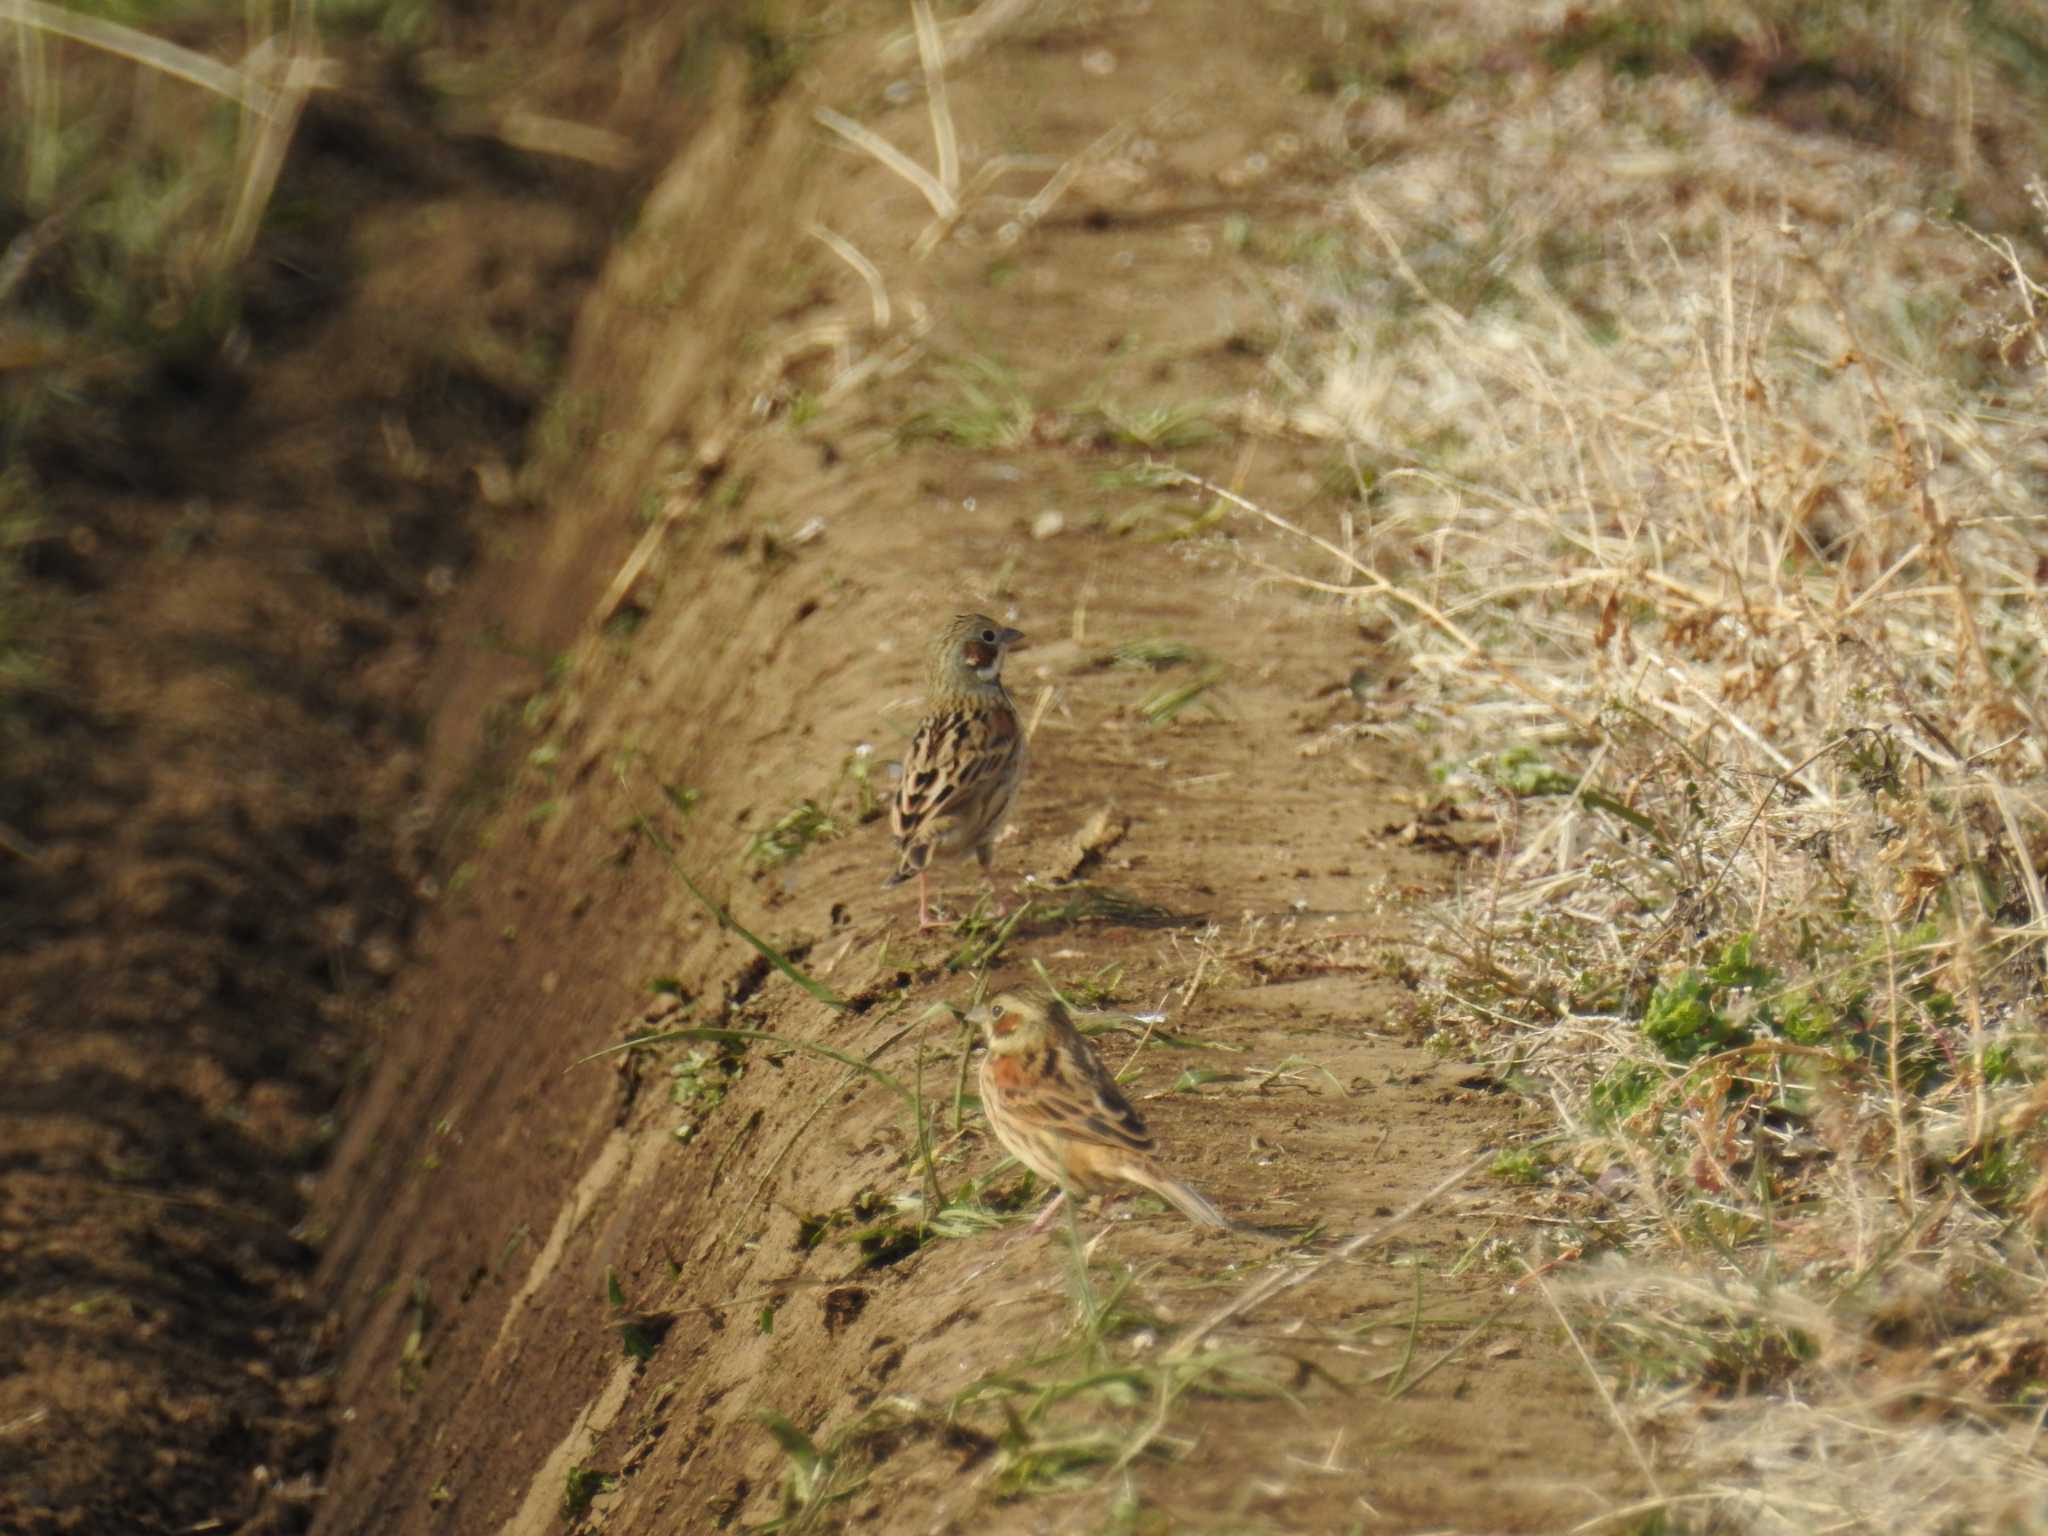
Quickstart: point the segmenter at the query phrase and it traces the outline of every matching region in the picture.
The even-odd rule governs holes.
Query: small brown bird
[[[915,875],[919,886],[919,929],[931,928],[926,869],[935,855],[955,856],[971,850],[985,872],[991,863],[992,844],[1005,822],[1025,770],[1028,756],[1022,724],[999,676],[1005,654],[1023,635],[977,613],[954,617],[934,640],[929,667],[927,710],[913,738],[892,809],[891,826],[898,848],[897,868],[884,884],[895,885]]]
[[[988,1049],[980,1068],[979,1083],[984,1112],[1000,1143],[1038,1177],[1061,1189],[1030,1230],[1041,1232],[1063,1199],[1107,1193],[1120,1184],[1136,1185],[1162,1197],[1197,1224],[1228,1228],[1232,1224],[1195,1189],[1161,1169],[1151,1156],[1156,1143],[1102,1061],[1058,1001],[1004,993],[966,1016],[986,1034]]]

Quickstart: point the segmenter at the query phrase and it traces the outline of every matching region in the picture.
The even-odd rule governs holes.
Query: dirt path
[[[1399,684],[1343,614],[1255,576],[1255,559],[1316,573],[1303,549],[1235,518],[1165,540],[1206,506],[1124,473],[1151,445],[1282,510],[1310,503],[1332,468],[1320,447],[1242,432],[1281,312],[1241,247],[1307,230],[1341,170],[1312,149],[1329,101],[1284,90],[1316,36],[1296,19],[1218,5],[1050,22],[992,38],[951,80],[969,175],[996,152],[1025,155],[1021,197],[1090,145],[1062,199],[1012,246],[985,204],[924,262],[907,254],[929,212],[905,183],[790,114],[749,139],[708,137],[653,202],[583,326],[571,389],[604,390],[605,439],[543,555],[507,577],[523,593],[595,594],[634,547],[627,516],[652,504],[680,512],[619,608],[528,708],[527,768],[485,846],[451,884],[326,1184],[328,1283],[349,1348],[337,1393],[348,1419],[318,1521],[325,1531],[553,1530],[565,1511],[617,1530],[741,1528],[773,1518],[877,1530],[1558,1529],[1637,1489],[1592,1386],[1539,1297],[1507,1290],[1530,1230],[1502,1184],[1479,1174],[1422,1198],[1518,1127],[1511,1103],[1403,1027],[1400,907],[1454,870],[1402,832],[1428,797],[1420,766],[1389,760],[1356,725],[1400,707]],[[683,1041],[575,1067],[579,1057],[662,1022],[749,1028],[859,1056],[930,1106],[933,1169],[951,1199],[999,1160],[971,1107],[955,1121],[959,1035],[931,1005],[1033,978],[1036,969],[1165,1022],[1102,1040],[1178,1165],[1229,1210],[1259,1224],[1321,1223],[1308,1246],[1193,1231],[1166,1214],[1090,1223],[1093,1312],[1078,1314],[1065,1243],[983,1230],[922,1242],[895,1202],[920,1186],[914,1122],[891,1088],[818,1056],[759,1042],[730,1061]],[[958,966],[958,936],[912,937],[903,893],[878,893],[885,829],[857,819],[856,748],[891,758],[914,717],[920,648],[937,618],[970,600],[1005,612],[1034,637],[1012,674],[1038,723],[1035,772],[996,867],[1006,886],[1035,873],[1034,907],[989,966]],[[636,825],[644,816],[677,844],[681,866],[855,1007],[836,1012],[797,989],[706,915]],[[807,798],[829,809],[844,833],[750,876],[744,846]],[[888,335],[866,333],[870,291],[801,232],[816,217],[874,260],[893,307]],[[836,104],[903,146],[928,143],[921,102],[884,109],[873,77]],[[1128,830],[1068,889],[1072,839],[1106,805]],[[889,364],[836,396],[825,340]],[[1311,1273],[1313,1256],[1423,1200],[1414,1219]],[[661,309],[656,284],[675,275],[726,302]],[[1213,684],[1160,724],[1145,706],[1214,670]],[[1151,642],[1161,669],[1109,664],[1123,642]],[[445,779],[460,757],[457,721],[435,749]],[[754,216],[706,223],[721,189]],[[1307,1279],[1256,1306],[1253,1289],[1292,1272]],[[682,1002],[649,1014],[656,977]],[[835,45],[869,60],[881,33]]]

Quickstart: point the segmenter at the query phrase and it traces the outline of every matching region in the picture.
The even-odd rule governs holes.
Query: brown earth
[[[787,1458],[760,1418],[775,1413],[836,1450],[839,1500],[808,1516],[871,1529],[1558,1529],[1635,1489],[1596,1393],[1539,1299],[1507,1297],[1498,1252],[1525,1246],[1530,1229],[1492,1180],[1467,1178],[1381,1240],[1208,1335],[1278,1397],[1191,1394],[1127,1471],[1006,1503],[1024,1452],[1144,1423],[1152,1405],[1097,1391],[1050,1409],[1029,1387],[1087,1374],[1065,1344],[1074,1309],[1061,1238],[918,1240],[887,1202],[918,1187],[913,1127],[896,1095],[827,1059],[757,1043],[714,1110],[677,1103],[692,1042],[577,1065],[619,1039],[684,1020],[823,1042],[949,1103],[960,1040],[930,1006],[976,990],[955,935],[913,936],[907,899],[878,891],[886,834],[858,817],[844,766],[863,743],[890,757],[914,719],[921,643],[939,615],[987,603],[1034,635],[1013,676],[1038,723],[1034,773],[998,876],[1063,874],[1076,833],[1105,805],[1130,823],[1080,889],[1044,893],[987,974],[989,984],[1112,976],[1116,997],[1231,1055],[1112,1037],[1137,1099],[1191,1178],[1248,1221],[1368,1231],[1522,1125],[1492,1085],[1405,1038],[1400,965],[1383,957],[1405,902],[1450,878],[1451,862],[1414,846],[1422,774],[1338,727],[1398,712],[1399,684],[1342,614],[1252,578],[1251,558],[1306,567],[1305,552],[1237,522],[1228,541],[1118,537],[1109,524],[1151,500],[1161,528],[1203,504],[1100,482],[1139,456],[1102,414],[1190,406],[1226,422],[1259,393],[1278,313],[1253,269],[1226,254],[1227,224],[1307,225],[1340,169],[1313,149],[1321,102],[1282,89],[1312,39],[1285,15],[1221,8],[1093,19],[995,39],[952,80],[968,168],[998,145],[1061,163],[1121,128],[1133,138],[1090,160],[1038,229],[1002,246],[1003,206],[984,204],[922,263],[908,253],[930,214],[908,186],[866,158],[821,142],[797,102],[748,137],[707,130],[657,192],[583,319],[569,389],[603,396],[604,442],[583,483],[564,490],[547,550],[497,578],[546,613],[572,603],[589,627],[552,689],[530,701],[529,767],[496,822],[501,835],[431,922],[320,1200],[347,1356],[336,1391],[351,1416],[320,1512],[323,1530],[552,1529],[576,1473],[593,1523],[628,1530],[751,1527],[785,1512]],[[1250,1236],[1196,1234],[1166,1215],[1095,1226],[1095,1285],[1131,1278],[1112,1359],[1138,1360],[1302,1251]],[[1224,433],[1174,457],[1286,510],[1314,502],[1331,466],[1318,446]],[[836,1013],[780,977],[703,910],[636,827],[643,816],[678,846],[681,866],[855,1005]],[[1170,725],[1145,724],[1140,704],[1203,663],[1158,674],[1103,665],[1115,642],[1166,637],[1221,665],[1224,680]],[[923,103],[881,108],[872,34],[838,41],[835,101],[901,146],[928,143]],[[852,824],[775,871],[748,876],[744,844],[806,798]],[[938,1110],[937,1169],[948,1190],[999,1159],[974,1119]],[[873,333],[866,289],[801,232],[817,220],[879,264],[896,328]],[[909,313],[924,330],[903,365],[833,397],[831,340],[886,359]],[[961,374],[1015,403],[988,443]],[[635,559],[628,520],[651,502],[661,519]],[[1176,1092],[1182,1071],[1222,1063],[1229,1077]],[[697,297],[663,318],[649,295],[663,285]],[[1044,1421],[1006,1431],[999,1395]],[[647,1012],[655,977],[681,1002]]]
[[[1195,538],[1159,539],[1208,505],[1118,476],[1163,436],[1174,460],[1284,512],[1312,515],[1335,469],[1327,446],[1252,432],[1277,334],[1302,323],[1236,236],[1314,234],[1344,172],[1341,101],[1296,91],[1323,42],[1303,18],[1217,3],[1071,9],[991,34],[949,77],[968,178],[999,154],[1023,159],[921,260],[929,209],[905,182],[813,124],[820,99],[931,162],[928,120],[895,7],[838,9],[798,93],[763,108],[736,67],[696,115],[616,109],[674,158],[577,309],[627,183],[533,166],[346,101],[321,108],[293,173],[359,188],[342,267],[257,342],[260,379],[122,427],[148,490],[82,483],[45,575],[80,587],[64,655],[78,681],[0,817],[41,854],[5,864],[8,1270],[0,1305],[0,1526],[33,1530],[313,1524],[330,1532],[549,1530],[575,1519],[620,1530],[735,1530],[778,1518],[877,1530],[1558,1530],[1640,1490],[1585,1368],[1506,1256],[1532,1249],[1530,1213],[1472,1160],[1536,1122],[1491,1081],[1416,1044],[1404,1018],[1403,907],[1454,879],[1464,828],[1426,825],[1427,778],[1376,740],[1403,682],[1344,612],[1258,573],[1258,562],[1334,580],[1334,562],[1232,513]],[[1043,968],[1166,1021],[1101,1039],[1179,1168],[1235,1216],[1313,1237],[1197,1233],[1143,1201],[1089,1216],[1091,1287],[1119,1299],[1097,1342],[1079,1335],[1065,1237],[929,1236],[889,1203],[921,1184],[913,1120],[886,1084],[767,1041],[694,1065],[691,1041],[582,1060],[653,1026],[722,1025],[824,1044],[922,1090],[949,1196],[1001,1156],[953,1092],[962,1041],[934,1007]],[[1033,636],[1011,678],[1036,725],[1034,769],[996,876],[1032,907],[990,965],[960,965],[960,934],[917,935],[847,763],[893,757],[914,719],[924,636],[963,603],[1002,611]],[[649,832],[675,843],[680,868],[847,1000],[834,1010],[780,977],[687,892]],[[764,872],[742,850],[804,798],[829,807],[843,832]],[[827,1500],[803,1511],[768,1413],[833,1449]],[[565,378],[549,386],[502,363],[575,313]],[[815,221],[867,253],[891,299],[880,327],[861,279],[806,233]],[[1195,653],[1163,671],[1106,664],[1116,644],[1153,638]],[[1219,680],[1170,722],[1147,723],[1144,703],[1215,666]],[[1076,873],[1075,837],[1105,805],[1127,830]],[[1003,231],[1059,165],[1075,175],[1032,227]],[[545,517],[479,496],[508,480],[548,491]],[[604,93],[562,81],[557,99],[600,119]],[[1204,1375],[1175,1378],[1161,1364],[1200,1340]],[[940,880],[956,911],[975,898],[971,867]],[[364,1037],[361,1001],[397,972]]]

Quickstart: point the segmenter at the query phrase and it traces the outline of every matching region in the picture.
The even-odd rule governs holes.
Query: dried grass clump
[[[1899,155],[1730,112],[1702,79],[1620,84],[1580,71],[1533,104],[1407,138],[1355,186],[1353,240],[1317,242],[1293,299],[1305,331],[1276,362],[1301,385],[1291,424],[1342,443],[1360,499],[1288,578],[1342,596],[1416,668],[1412,719],[1453,793],[1499,817],[1503,838],[1433,936],[1439,1012],[1551,1095],[1570,1136],[1549,1177],[1602,1308],[1597,1332],[1667,1445],[1688,1445],[1691,1486],[1669,1513],[1754,1530],[2005,1528],[2048,1519],[2048,1046],[2041,1027],[2048,910],[2048,356],[2039,265],[2016,247],[1917,212],[1936,180]]]
[[[253,245],[310,93],[333,83],[334,65],[321,54],[312,0],[250,5],[244,13],[186,27],[222,50],[240,50],[233,61],[124,23],[122,6],[0,0],[0,60],[15,94],[0,119],[0,379],[22,374],[44,386],[45,400],[14,390],[0,404],[0,432],[12,440],[41,410],[63,410],[70,392],[122,371],[125,362],[219,337],[234,315],[233,275]]]

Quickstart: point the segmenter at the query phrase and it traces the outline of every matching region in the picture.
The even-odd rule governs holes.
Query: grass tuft
[[[905,440],[934,439],[979,452],[1007,451],[1030,444],[1039,430],[1040,411],[1013,371],[991,357],[972,356],[956,362],[941,372],[950,390],[944,399],[909,419],[901,431]]]
[[[1210,664],[1193,678],[1169,685],[1147,696],[1137,707],[1138,714],[1150,725],[1159,726],[1172,723],[1194,704],[1201,702],[1213,712],[1221,714],[1211,694],[1224,675],[1224,668],[1219,664]]]
[[[807,798],[765,828],[758,830],[750,836],[742,857],[745,861],[761,869],[775,868],[793,861],[815,843],[832,840],[843,831],[827,810]]]
[[[0,261],[0,298],[22,321],[0,365],[13,378],[0,403],[0,445],[17,452],[26,437],[77,416],[80,396],[104,394],[157,361],[195,355],[227,337],[238,316],[238,270],[256,238],[306,100],[333,80],[332,65],[320,55],[312,4],[294,4],[280,28],[270,7],[251,8],[242,18],[179,28],[192,47],[128,23],[153,8],[106,4],[66,6],[19,0],[12,8],[7,71],[17,99],[0,119],[0,227],[11,235]]]
[[[569,1468],[565,1476],[561,1513],[566,1520],[575,1521],[587,1513],[597,1495],[617,1485],[617,1476],[597,1469],[577,1465]]]

